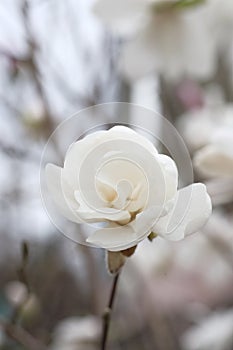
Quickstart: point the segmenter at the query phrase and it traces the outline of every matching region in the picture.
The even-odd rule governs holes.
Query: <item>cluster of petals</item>
[[[135,246],[153,232],[169,240],[178,240],[196,231],[205,224],[211,213],[211,202],[204,184],[197,183],[178,190],[178,172],[175,162],[167,155],[159,154],[153,144],[143,136],[129,128],[124,126],[116,126],[106,131],[97,131],[72,144],[69,148],[65,157],[64,167],[60,167],[53,164],[47,164],[46,169],[47,185],[53,199],[63,216],[76,223],[103,223],[102,227],[97,227],[94,233],[87,238],[87,242],[110,251],[121,251]]]

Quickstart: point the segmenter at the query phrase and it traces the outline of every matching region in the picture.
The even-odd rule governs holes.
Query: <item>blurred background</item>
[[[105,270],[104,251],[76,244],[59,233],[49,219],[42,204],[40,193],[40,164],[42,152],[50,134],[65,119],[83,108],[101,103],[121,101],[135,103],[160,113],[172,123],[183,137],[193,162],[195,182],[201,181],[206,184],[213,202],[213,215],[202,231],[178,243],[169,243],[157,237],[153,242],[142,242],[122,272],[109,338],[109,349],[182,350],[233,350],[233,107],[233,0],[65,0],[2,0],[0,4],[0,157],[1,161],[0,184],[0,350],[14,349],[87,350],[98,349],[101,330],[101,317],[109,295],[112,279]],[[144,121],[152,133],[156,126]],[[80,129],[85,131],[86,125],[80,125]],[[58,152],[60,139],[55,146]]]

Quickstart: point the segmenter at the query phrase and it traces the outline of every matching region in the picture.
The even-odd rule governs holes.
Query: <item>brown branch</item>
[[[114,276],[112,288],[108,305],[104,313],[103,318],[103,330],[101,342],[101,350],[105,350],[106,348],[108,334],[110,325],[111,317],[113,309],[113,304],[115,299],[117,287],[119,279],[120,274],[118,273]]]

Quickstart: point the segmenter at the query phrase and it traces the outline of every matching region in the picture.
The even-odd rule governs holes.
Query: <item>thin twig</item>
[[[108,334],[110,325],[112,310],[113,312],[113,305],[115,298],[117,287],[119,279],[120,273],[117,273],[114,277],[112,288],[108,305],[104,313],[103,318],[103,330],[101,342],[101,350],[105,350],[106,349],[107,339]]]

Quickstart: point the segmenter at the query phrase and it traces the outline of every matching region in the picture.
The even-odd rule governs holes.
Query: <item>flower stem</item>
[[[118,272],[114,277],[112,287],[109,301],[108,305],[105,310],[103,316],[103,329],[101,343],[101,350],[106,350],[107,338],[109,330],[111,318],[111,316],[113,309],[113,305],[116,294],[117,287],[119,279],[120,273]]]

